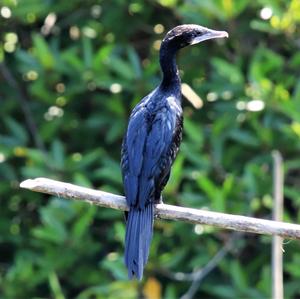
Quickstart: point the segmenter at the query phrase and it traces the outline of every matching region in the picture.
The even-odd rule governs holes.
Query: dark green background
[[[300,186],[300,45],[299,41],[300,1],[266,0],[179,1],[175,0],[140,1],[44,0],[0,0],[0,206],[0,298],[134,298],[151,293],[151,298],[178,298],[187,292],[192,282],[179,272],[189,273],[208,264],[218,252],[226,253],[213,270],[199,284],[194,298],[271,298],[270,237],[247,234],[240,235],[210,227],[170,221],[156,221],[150,256],[142,284],[127,280],[123,260],[124,220],[121,212],[18,189],[18,184],[24,179],[43,176],[121,194],[123,193],[119,166],[121,142],[132,107],[159,83],[158,44],[168,29],[183,23],[194,23],[229,32],[229,39],[210,41],[182,50],[178,58],[183,82],[187,84],[203,99],[204,107],[196,110],[187,100],[183,100],[185,123],[183,142],[180,153],[173,167],[172,177],[164,193],[165,202],[174,204],[223,212],[267,218],[271,218],[272,202],[272,150],[279,150],[283,156],[285,173],[285,221],[300,223]],[[300,298],[300,249],[297,241],[284,241],[284,264],[285,298]],[[256,103],[265,105],[260,111],[250,111]]]

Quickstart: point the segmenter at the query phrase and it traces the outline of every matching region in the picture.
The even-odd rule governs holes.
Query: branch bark
[[[300,225],[242,216],[195,209],[165,204],[157,204],[155,211],[156,217],[164,219],[177,220],[199,224],[203,224],[215,226],[220,228],[253,233],[269,235],[275,235],[290,239],[300,239]],[[92,204],[124,211],[128,210],[125,198],[122,196],[78,186],[45,178],[38,178],[24,181],[20,184],[20,187],[34,191],[54,195],[60,197],[88,202]]]

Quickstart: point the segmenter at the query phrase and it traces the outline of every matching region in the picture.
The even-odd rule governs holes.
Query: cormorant
[[[131,280],[135,276],[141,281],[143,270],[148,258],[150,243],[152,238],[154,214],[154,204],[161,202],[161,193],[169,178],[172,164],[176,157],[181,142],[183,121],[181,102],[181,83],[179,74],[176,64],[176,54],[179,49],[210,39],[228,37],[228,33],[224,31],[216,31],[197,25],[182,25],[174,28],[167,33],[161,44],[160,51],[160,62],[163,78],[159,86],[141,100],[131,113],[127,130],[122,145],[121,162],[122,174],[126,199],[129,209],[126,219],[125,256],[125,263],[128,269],[128,276]]]

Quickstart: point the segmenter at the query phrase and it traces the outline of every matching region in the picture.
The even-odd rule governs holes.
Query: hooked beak
[[[206,40],[218,38],[224,38],[224,37],[228,38],[229,35],[228,34],[226,31],[219,31],[208,29],[208,31],[200,36],[198,36],[193,39],[191,43],[191,45],[199,43]]]

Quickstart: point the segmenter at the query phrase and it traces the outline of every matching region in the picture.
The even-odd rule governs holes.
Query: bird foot
[[[163,198],[161,194],[160,198],[156,201],[156,204],[163,204]]]
[[[159,199],[156,199],[155,204],[155,205],[159,204],[163,204],[163,198],[161,195]],[[154,215],[154,216],[156,219],[159,218],[157,214]]]

